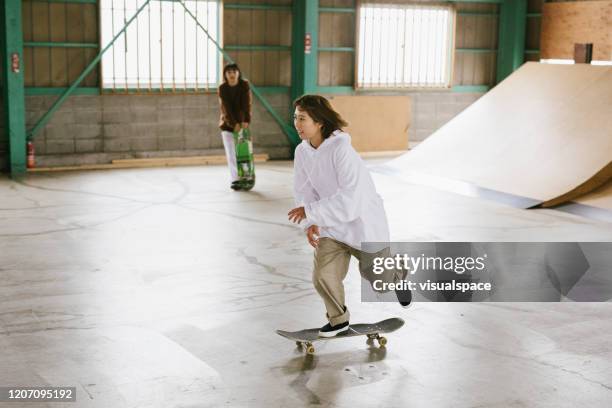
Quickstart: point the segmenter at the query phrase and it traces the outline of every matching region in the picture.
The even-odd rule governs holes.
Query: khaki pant
[[[386,270],[381,274],[374,274],[372,270],[373,258],[390,256],[388,247],[380,252],[370,254],[356,249],[330,238],[320,238],[318,247],[315,251],[313,277],[314,286],[324,302],[329,322],[333,326],[349,321],[349,312],[345,305],[345,295],[343,281],[347,275],[351,255],[358,259],[361,276],[371,283],[375,280],[381,280],[385,282],[395,282],[401,278],[401,272],[394,270]]]

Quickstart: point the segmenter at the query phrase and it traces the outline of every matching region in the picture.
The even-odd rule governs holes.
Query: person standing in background
[[[234,190],[240,190],[235,146],[233,132],[240,132],[241,129],[248,129],[251,119],[251,115],[252,99],[249,82],[241,78],[241,74],[238,65],[234,63],[230,63],[225,66],[223,70],[223,83],[219,86],[218,91],[219,100],[221,111],[220,123],[219,125],[230,172],[231,182],[231,188]]]

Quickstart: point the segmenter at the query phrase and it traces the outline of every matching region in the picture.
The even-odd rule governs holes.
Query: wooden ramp
[[[612,212],[612,181],[607,183],[603,186],[575,200],[576,203],[605,210]]]
[[[386,165],[388,170],[414,178],[433,179],[448,179],[486,190],[529,199],[533,203],[549,207],[573,199],[604,184],[610,177],[612,170],[612,66],[558,65],[527,63],[513,74],[411,151]]]
[[[612,223],[612,179],[602,186],[570,202],[555,207],[555,209],[592,219]]]

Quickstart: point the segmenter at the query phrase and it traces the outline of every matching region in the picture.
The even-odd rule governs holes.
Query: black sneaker
[[[349,321],[342,323],[335,326],[331,326],[331,324],[329,323],[322,327],[318,333],[319,337],[333,337],[348,330],[349,328]]]
[[[398,301],[403,308],[408,308],[411,306],[412,300],[412,294],[410,290],[409,289],[405,289],[401,290],[396,289],[395,291]]]

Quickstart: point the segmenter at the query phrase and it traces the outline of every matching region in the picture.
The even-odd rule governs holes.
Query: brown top
[[[234,86],[230,86],[227,82],[219,85],[218,92],[221,109],[221,114],[219,126],[222,130],[229,131],[233,131],[236,124],[245,122],[250,124],[251,118],[251,112],[252,100],[249,83],[244,80],[239,80],[238,84]]]

